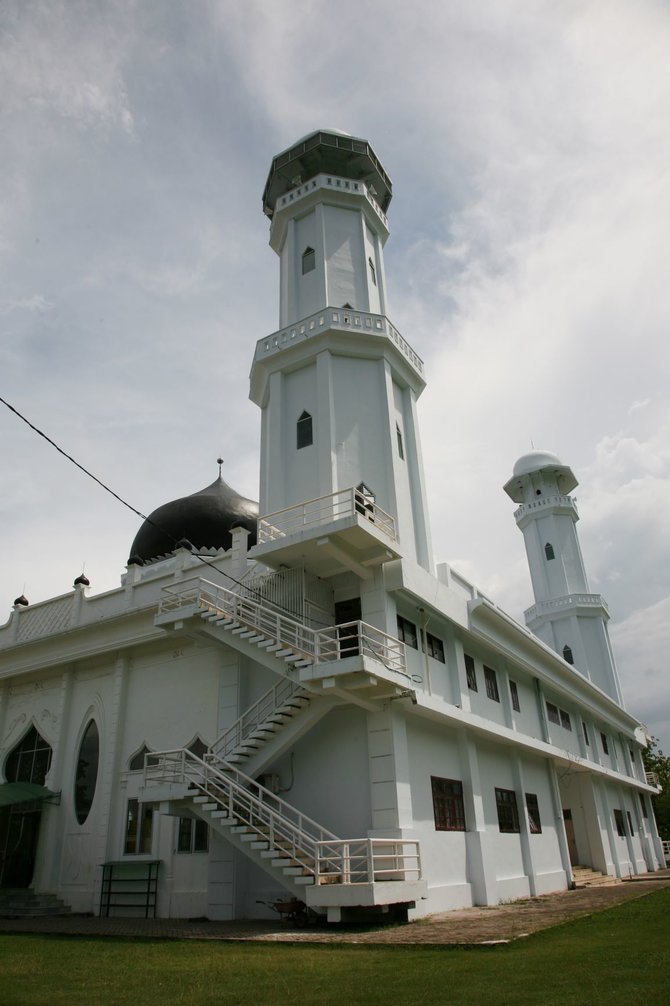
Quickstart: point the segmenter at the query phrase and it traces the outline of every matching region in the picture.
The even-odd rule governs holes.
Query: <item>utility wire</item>
[[[124,506],[168,538],[176,547],[181,543],[169,531],[134,507],[69,454],[45,433],[28,420],[21,412],[0,396],[0,402],[4,405],[32,430],[41,437],[57,451]],[[218,574],[224,576],[231,581],[240,586],[261,601],[267,601],[259,591],[216,566],[194,550],[192,553],[198,560]],[[285,611],[289,616],[296,618],[296,614],[283,605],[271,602],[273,606]],[[328,623],[319,623],[324,625]]]

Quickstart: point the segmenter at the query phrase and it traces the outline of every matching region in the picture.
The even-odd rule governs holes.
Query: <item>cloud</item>
[[[118,128],[127,133],[133,133],[133,121],[123,69],[128,50],[128,15],[132,13],[135,4],[110,4],[107,8],[80,0],[23,3],[19,0],[4,2],[0,25],[2,32],[2,58],[0,62],[0,90],[3,114],[36,114],[45,119],[54,116],[69,120],[79,128]]]

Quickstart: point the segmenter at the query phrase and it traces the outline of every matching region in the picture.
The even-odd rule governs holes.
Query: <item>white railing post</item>
[[[367,873],[368,883],[374,883],[375,872],[373,850],[373,839],[367,839]]]

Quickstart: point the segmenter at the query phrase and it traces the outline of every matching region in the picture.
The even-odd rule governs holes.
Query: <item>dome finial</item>
[[[222,466],[224,462],[223,458],[219,457],[218,459],[217,457],[217,463],[219,467],[219,478],[221,478],[222,472]]]

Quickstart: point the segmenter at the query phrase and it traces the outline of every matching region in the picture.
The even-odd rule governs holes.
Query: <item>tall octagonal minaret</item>
[[[393,193],[390,180],[368,141],[330,130],[318,130],[274,157],[263,196],[263,209],[271,222],[270,243],[280,260],[279,330],[258,343],[251,371],[251,398],[262,409],[260,515],[271,515],[360,486],[395,523],[400,553],[430,569],[432,560],[416,408],[416,402],[425,385],[422,362],[388,319],[383,250],[388,234],[387,210]],[[323,502],[325,516],[331,503]]]
[[[609,615],[603,596],[590,593],[576,528],[579,517],[575,501],[569,494],[578,484],[572,470],[555,455],[544,451],[533,451],[520,458],[515,465],[512,478],[505,484],[504,490],[519,506],[515,513],[517,525],[523,533],[535,600],[535,605],[524,613],[527,627],[618,703],[623,706],[620,685],[607,630]]]

